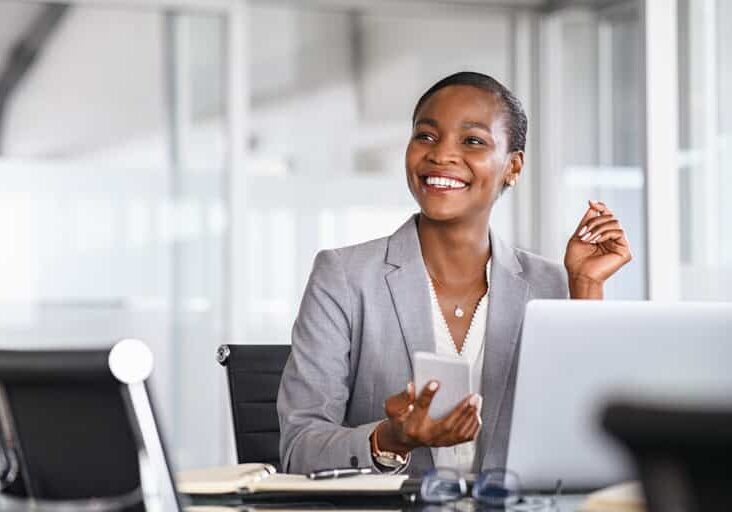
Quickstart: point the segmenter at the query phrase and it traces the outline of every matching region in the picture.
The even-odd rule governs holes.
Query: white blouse
[[[431,278],[425,271],[429,286],[432,305],[432,319],[435,341],[436,353],[442,355],[450,355],[462,358],[469,362],[471,379],[471,393],[480,393],[482,377],[485,335],[490,287],[490,278],[491,260],[489,259],[486,268],[486,282],[488,291],[480,300],[475,310],[460,353],[458,352],[445,319],[440,308]],[[431,448],[435,467],[448,468],[453,468],[463,472],[471,472],[475,456],[476,444],[474,440],[456,446]]]

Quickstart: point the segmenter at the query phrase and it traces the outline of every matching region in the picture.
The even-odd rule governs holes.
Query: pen
[[[328,479],[341,478],[353,476],[371,474],[373,469],[367,467],[365,468],[337,468],[322,470],[311,472],[307,477],[314,480]]]

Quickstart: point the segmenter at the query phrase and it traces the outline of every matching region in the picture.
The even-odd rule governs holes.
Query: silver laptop
[[[507,467],[518,473],[525,489],[552,489],[559,478],[569,489],[589,489],[635,478],[629,455],[600,427],[600,415],[608,399],[621,398],[640,402],[669,403],[679,406],[704,404],[732,406],[732,303],[678,303],[540,300],[528,303],[523,327]]]

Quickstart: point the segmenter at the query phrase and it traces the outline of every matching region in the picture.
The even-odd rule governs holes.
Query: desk
[[[362,511],[389,510],[395,511],[428,512],[452,511],[457,512],[476,512],[485,509],[476,505],[473,500],[466,499],[444,505],[415,504],[393,505],[380,504],[376,506],[366,503],[360,506],[356,505],[350,506],[336,506],[324,503],[320,505],[316,503],[283,505],[279,505],[271,503],[256,505],[244,505],[231,499],[227,500],[219,500],[212,498],[205,501],[198,500],[192,505],[184,506],[185,512],[200,512],[249,511],[264,510],[271,512],[290,510],[306,510],[313,512],[320,510],[326,510],[333,512],[340,510]],[[540,509],[535,512],[577,512],[586,495],[567,495],[559,497],[556,507],[549,509]]]
[[[221,498],[212,497],[205,500],[195,500],[192,504],[186,505],[190,501],[183,496],[182,500],[185,512],[214,512],[241,511],[254,512],[258,510],[272,512],[290,510],[305,510],[312,512],[323,510],[334,512],[338,510],[361,511],[387,510],[396,511],[402,510],[413,512],[438,512],[442,511],[459,512],[474,512],[482,510],[474,501],[467,499],[443,505],[416,504],[412,505],[406,503],[402,505],[396,504],[377,504],[367,503],[344,506],[337,506],[326,503],[319,504],[314,502],[282,504],[272,503],[251,504],[243,505],[240,499],[234,498]],[[576,512],[584,499],[585,495],[568,495],[559,497],[556,508],[538,510],[535,512]],[[46,508],[17,503],[10,503],[4,500],[0,500],[0,508],[5,512],[55,512],[68,511],[71,509],[54,507]]]

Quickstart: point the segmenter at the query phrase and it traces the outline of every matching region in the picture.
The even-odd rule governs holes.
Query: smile
[[[454,179],[445,177],[435,176],[427,176],[422,178],[424,182],[427,186],[439,189],[447,190],[448,189],[462,189],[467,187],[467,183]]]

